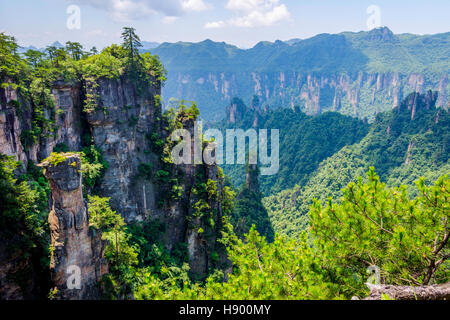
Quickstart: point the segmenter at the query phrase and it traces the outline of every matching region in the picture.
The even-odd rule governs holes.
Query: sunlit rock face
[[[54,82],[50,90],[53,106],[43,111],[44,118],[54,123],[52,131],[38,136],[36,141],[23,145],[23,132],[32,129],[34,106],[22,96],[20,90],[9,87],[0,90],[0,152],[14,157],[24,164],[17,170],[25,174],[28,162],[39,163],[62,145],[72,152],[78,152],[86,145],[84,140],[87,135],[95,147],[99,149],[108,165],[96,188],[100,196],[109,197],[112,209],[124,217],[127,223],[157,220],[163,225],[161,240],[169,252],[178,245],[186,243],[192,275],[203,277],[213,263],[211,256],[221,250],[216,240],[220,232],[215,232],[222,222],[219,198],[210,201],[209,206],[217,211],[212,226],[201,221],[192,222],[192,205],[199,200],[192,191],[196,183],[205,183],[210,179],[217,182],[219,193],[223,182],[217,175],[217,167],[203,164],[174,166],[169,171],[170,177],[177,177],[182,192],[178,198],[161,202],[162,196],[169,192],[156,178],[143,178],[139,176],[139,165],[151,163],[153,175],[164,168],[161,151],[152,150],[148,136],[155,133],[165,142],[170,133],[166,128],[159,99],[161,92],[161,83],[155,79],[139,84],[124,76],[117,79],[100,78],[94,86],[88,82],[67,82],[60,80]],[[98,298],[100,294],[96,284],[107,271],[103,255],[104,245],[99,234],[89,230],[89,216],[83,195],[79,156],[74,153],[67,153],[65,161],[56,165],[46,162],[42,164],[52,192],[49,210],[49,219],[53,252],[51,262],[52,282],[57,289],[57,299],[75,299]],[[80,267],[82,283],[81,289],[68,289],[67,280],[74,271],[73,266]],[[95,94],[97,107],[86,113],[86,94]],[[8,294],[15,298],[19,289],[11,287]],[[193,122],[182,124],[193,133]],[[206,233],[197,233],[201,227]],[[200,181],[195,180],[201,175]]]
[[[54,164],[45,161],[42,165],[45,169],[45,175],[49,182],[52,192],[52,199],[53,205],[48,219],[51,233],[52,254],[50,267],[52,272],[52,280],[57,290],[56,297],[62,299],[95,299],[100,297],[97,283],[107,271],[107,265],[103,255],[104,243],[101,239],[101,234],[89,229],[89,217],[87,208],[83,198],[81,178],[81,164],[78,154],[64,154],[65,160],[60,163]]]

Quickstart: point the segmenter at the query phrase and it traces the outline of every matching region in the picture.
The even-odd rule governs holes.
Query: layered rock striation
[[[40,165],[44,167],[44,173],[50,184],[52,192],[52,208],[48,218],[51,235],[51,260],[50,264],[52,279],[56,289],[56,297],[60,299],[97,299],[100,295],[98,283],[108,271],[107,263],[104,257],[104,250],[105,244],[101,239],[101,233],[89,228],[89,214],[83,197],[82,184],[81,162],[79,156],[75,154],[64,154],[55,159],[51,158]]]

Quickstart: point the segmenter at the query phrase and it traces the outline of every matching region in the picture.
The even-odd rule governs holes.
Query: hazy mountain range
[[[163,90],[163,95],[166,100],[172,97],[193,100],[197,102],[204,118],[217,120],[223,117],[226,106],[235,95],[249,102],[253,95],[258,95],[263,104],[267,104],[273,107],[291,107],[298,105],[309,114],[316,114],[326,110],[333,110],[346,114],[372,120],[377,112],[384,111],[395,106],[412,91],[424,92],[428,89],[439,91],[438,106],[447,105],[449,92],[448,76],[450,69],[450,33],[420,36],[411,34],[394,35],[387,27],[365,32],[346,32],[338,34],[321,34],[308,39],[294,39],[289,41],[261,42],[249,49],[242,49],[226,43],[207,40],[197,43],[182,42],[161,44],[151,52],[159,55],[168,71],[168,80]]]

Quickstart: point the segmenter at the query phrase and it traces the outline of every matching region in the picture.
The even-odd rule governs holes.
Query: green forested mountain
[[[356,144],[346,146],[330,157],[321,162],[308,179],[303,181],[293,188],[268,197],[263,200],[271,218],[275,231],[293,236],[298,236],[307,224],[307,213],[314,197],[324,202],[329,196],[338,199],[342,196],[341,189],[358,177],[363,176],[370,166],[374,166],[382,181],[386,182],[388,186],[397,186],[404,184],[409,186],[410,195],[418,194],[414,182],[421,177],[425,177],[427,183],[436,180],[439,176],[450,172],[449,154],[450,142],[450,116],[448,110],[435,108],[436,95],[430,92],[426,95],[412,94],[401,103],[400,107],[390,112],[379,114],[365,137]]]
[[[260,190],[266,196],[292,187],[296,184],[304,184],[317,168],[320,162],[331,156],[346,145],[354,144],[363,138],[368,133],[369,125],[360,120],[332,112],[328,112],[318,116],[310,116],[303,113],[299,108],[271,110],[263,112],[245,105],[242,100],[237,98],[232,100],[232,106],[228,112],[228,116],[236,119],[235,123],[231,123],[227,120],[217,124],[210,124],[216,128],[240,128],[245,130],[251,128],[260,129],[264,128],[269,129],[268,135],[270,136],[270,129],[279,129],[280,137],[280,171],[274,175],[260,177]],[[236,186],[240,186],[244,181],[244,165],[223,165],[224,170]],[[231,110],[234,105],[237,111]],[[257,101],[253,101],[254,108]]]
[[[450,68],[450,33],[420,36],[409,34],[394,35],[387,27],[366,32],[331,34],[321,34],[309,39],[293,41],[261,42],[249,49],[241,49],[232,45],[207,40],[197,43],[180,42],[174,43],[164,43],[151,51],[160,56],[168,71],[168,79],[162,93],[166,102],[170,97],[197,101],[203,119],[220,121],[231,98],[237,96],[249,102],[256,94],[264,104],[274,108],[298,105],[307,113],[316,114],[327,110],[331,110],[350,115],[373,120],[376,112],[385,111],[396,105],[411,92],[433,89],[441,94],[437,105],[447,105],[450,91],[448,79]]]
[[[365,32],[346,32],[339,34],[321,34],[308,39],[291,42],[278,41],[272,42],[260,42],[250,49],[242,49],[224,42],[215,42],[208,39],[198,43],[183,42],[171,43],[163,43],[151,52],[159,55],[169,72],[190,71],[218,71],[222,72],[251,71],[267,72],[272,71],[323,72],[336,72],[345,71],[350,73],[363,71],[368,72],[421,72],[425,70],[434,71],[448,70],[450,66],[448,59],[450,40],[450,33],[423,36],[408,34],[394,35],[387,27]],[[382,63],[393,58],[388,64]]]
[[[161,86],[167,74],[158,57],[138,52],[142,45],[133,28],[123,28],[122,45],[112,45],[101,51],[85,52],[80,43],[68,42],[61,48],[50,47],[44,52],[33,50],[20,53],[15,38],[0,32],[0,288],[0,299],[109,299],[114,300],[185,299],[349,299],[355,296],[376,299],[423,299],[432,284],[432,299],[447,299],[450,276],[450,182],[449,178],[450,116],[446,108],[438,105],[443,97],[434,92],[410,94],[392,110],[373,114],[372,123],[335,112],[327,112],[314,116],[306,114],[303,106],[267,110],[259,94],[252,95],[250,108],[237,98],[232,99],[224,121],[207,125],[216,128],[280,129],[280,171],[277,175],[258,178],[259,165],[225,167],[228,178],[216,164],[175,163],[171,153],[185,136],[173,140],[172,133],[183,128],[192,133],[200,113],[194,102],[189,108],[182,100],[175,109],[161,110]],[[308,59],[308,48],[318,48],[325,58],[331,49],[345,65],[347,57],[358,64],[361,56],[347,45],[349,41],[389,42],[395,44],[398,39],[384,29],[370,33],[332,36],[324,35],[309,40],[274,44],[280,46],[303,46],[299,67]],[[409,296],[369,291],[367,283],[381,283],[376,287],[405,289]],[[271,44],[262,43],[264,54],[259,61],[269,60]],[[416,43],[420,37],[404,35],[402,40]],[[201,140],[201,151],[209,150],[211,141]],[[337,97],[319,94],[318,100],[328,101]],[[378,270],[377,278],[367,274],[371,270]],[[369,80],[382,83],[382,75]],[[200,51],[191,63],[206,53]],[[383,102],[374,98],[373,107]],[[336,105],[345,106],[344,99]]]

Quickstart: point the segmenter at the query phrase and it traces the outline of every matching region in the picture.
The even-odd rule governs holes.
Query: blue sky
[[[372,15],[367,13],[368,6],[375,5],[380,9],[379,22],[397,33],[433,34],[450,31],[450,0],[430,0],[426,1],[408,0],[316,0],[312,1],[298,0],[99,0],[0,0],[0,31],[6,32],[15,36],[21,45],[42,47],[56,41],[78,41],[88,47],[95,46],[101,48],[112,43],[120,42],[120,32],[123,26],[132,26],[136,28],[142,40],[160,42],[190,41],[195,42],[208,38],[217,41],[224,41],[247,49],[260,41],[287,40],[293,38],[307,38],[320,33],[338,33],[344,31],[359,31],[368,29],[367,22]],[[67,19],[72,16],[66,12],[70,5],[77,5],[80,10],[80,29],[67,29]]]

